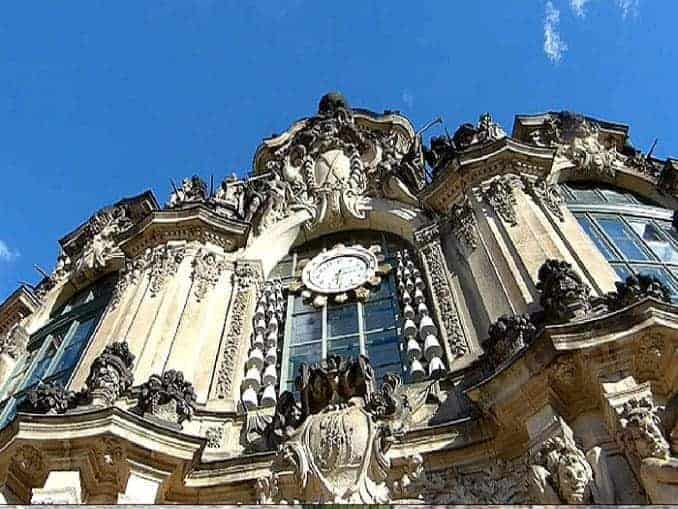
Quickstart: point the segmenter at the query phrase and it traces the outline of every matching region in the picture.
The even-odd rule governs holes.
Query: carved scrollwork
[[[193,260],[193,270],[192,274],[193,284],[193,290],[196,300],[199,302],[204,298],[210,288],[214,287],[219,279],[225,266],[224,260],[217,254],[213,252],[201,249]]]
[[[177,246],[167,245],[162,245],[146,251],[145,256],[145,264],[150,267],[148,275],[150,281],[149,290],[151,297],[157,296],[163,289],[168,280],[176,274],[178,268],[184,257],[185,251],[185,247],[181,245]]]
[[[511,177],[504,176],[493,179],[488,185],[481,188],[481,193],[484,199],[507,224],[514,226],[518,224],[516,209],[516,200],[513,191],[514,184]]]
[[[539,203],[555,217],[561,221],[564,221],[563,200],[559,193],[556,185],[549,184],[543,179],[535,179],[531,178],[526,175],[521,176],[526,192],[538,203]]]
[[[467,197],[462,202],[453,204],[448,213],[447,218],[451,226],[452,231],[460,244],[470,251],[472,251],[478,246],[478,231],[477,220],[473,209]]]

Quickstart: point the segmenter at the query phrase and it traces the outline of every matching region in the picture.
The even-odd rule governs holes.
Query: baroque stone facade
[[[62,239],[55,268],[33,287],[24,284],[0,304],[0,426],[0,494],[10,503],[257,503],[608,504],[675,503],[678,498],[678,382],[673,361],[678,332],[675,283],[664,267],[678,237],[670,221],[678,205],[676,161],[649,157],[630,146],[627,127],[568,112],[516,117],[510,136],[487,112],[452,134],[425,139],[402,114],[353,108],[341,94],[331,92],[319,101],[318,112],[259,144],[248,179],[229,175],[213,190],[197,175],[173,184],[164,208],[150,191],[103,208]],[[629,192],[652,205],[652,215],[623,222],[647,255],[654,272],[634,272],[632,263],[613,257],[622,249],[593,222],[598,217],[573,201],[600,185],[606,193]]]

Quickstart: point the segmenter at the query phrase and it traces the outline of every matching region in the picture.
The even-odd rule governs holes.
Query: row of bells
[[[252,337],[252,347],[246,362],[246,372],[242,385],[241,402],[248,410],[262,406],[272,406],[276,404],[277,398],[276,385],[277,381],[278,337],[278,332],[281,325],[284,311],[284,302],[281,282],[267,282],[259,295],[253,318],[254,330]],[[260,400],[258,395],[263,385],[264,388]]]
[[[443,349],[437,337],[438,331],[427,307],[424,291],[425,285],[420,272],[409,257],[409,252],[397,253],[397,262],[396,277],[405,319],[403,325],[403,334],[406,339],[406,352],[410,367],[410,375],[414,381],[430,377],[437,377],[445,371],[445,366],[442,360]],[[421,360],[427,361],[427,370]]]

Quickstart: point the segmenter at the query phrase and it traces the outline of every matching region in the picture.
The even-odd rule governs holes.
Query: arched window
[[[16,414],[16,407],[25,397],[27,393],[41,382],[54,382],[66,386],[99,321],[112,293],[115,277],[110,276],[75,294],[53,312],[50,321],[30,337],[27,346],[27,352],[20,358],[1,390],[2,400],[2,410],[0,414],[0,426],[4,426]]]
[[[288,300],[284,334],[281,339],[282,353],[280,390],[294,390],[294,382],[300,363],[316,363],[331,353],[354,358],[361,354],[367,355],[375,371],[375,377],[379,382],[386,372],[404,373],[404,366],[399,329],[401,318],[397,291],[392,273],[383,279],[379,287],[371,291],[366,302],[359,302],[353,299],[341,304],[330,302],[318,308],[299,295],[289,295]],[[304,265],[324,249],[330,249],[337,244],[370,246],[379,245],[386,262],[396,267],[396,252],[406,247],[402,241],[393,235],[377,232],[362,232],[358,231],[325,237],[309,243],[294,251],[273,270],[272,278],[282,278],[283,284],[299,279]]]
[[[673,212],[630,192],[596,183],[567,183],[560,186],[569,209],[573,212],[582,227],[622,280],[632,273],[638,274],[642,273],[654,276],[667,285],[673,296],[674,301],[678,299],[678,233],[672,225]]]

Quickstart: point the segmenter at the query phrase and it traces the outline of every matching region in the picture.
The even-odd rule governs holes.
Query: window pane
[[[42,379],[48,368],[56,352],[56,350],[53,345],[50,345],[45,352],[43,356],[37,363],[30,377],[26,380],[22,386],[22,390],[31,387],[36,384]]]
[[[358,332],[357,306],[354,302],[343,306],[328,306],[327,311],[328,333],[328,337],[331,337],[350,334],[354,334]]]
[[[657,226],[652,221],[634,220],[629,220],[629,223],[635,232],[647,243],[654,253],[661,260],[670,263],[678,263],[678,251],[662,234]]]
[[[68,375],[79,359],[94,329],[97,318],[93,317],[80,323],[71,337],[68,341],[68,344],[62,354],[54,369],[54,373],[60,373],[64,372]]]
[[[383,298],[390,297],[393,293],[392,281],[392,277],[386,277],[382,282],[377,288],[373,289],[370,293],[370,300],[377,300]]]
[[[649,258],[642,248],[633,237],[627,226],[617,217],[596,217],[597,221],[611,239],[615,245],[627,260],[648,260]]]
[[[367,302],[364,306],[365,331],[370,331],[376,329],[382,329],[396,326],[396,311],[394,307],[392,299],[383,299],[378,301]]]
[[[612,203],[624,204],[629,203],[633,203],[635,202],[630,194],[618,190],[602,188],[600,190],[607,202]]]
[[[327,351],[328,354],[337,354],[349,358],[357,358],[360,354],[360,341],[359,336],[355,335],[341,338],[342,339],[332,339],[328,340]]]
[[[586,189],[582,188],[580,189],[569,187],[576,201],[580,203],[604,203],[601,197],[594,189]]]
[[[319,310],[315,312],[294,315],[292,321],[292,336],[289,340],[291,345],[322,339],[322,314]]]
[[[366,350],[371,364],[374,369],[376,378],[379,382],[386,372],[393,371],[401,374],[400,340],[395,330],[392,331],[382,332],[366,335]]]
[[[299,366],[303,363],[311,364],[319,361],[321,357],[321,350],[322,352],[321,342],[318,342],[306,345],[291,347],[289,358],[287,365],[287,382],[292,384],[292,388],[289,390],[293,390],[293,382],[298,373]]]
[[[619,277],[620,282],[621,281],[625,281],[632,273],[631,272],[626,266],[622,265],[618,265],[614,264],[613,268]]]
[[[606,260],[611,260],[616,258],[611,249],[609,248],[607,243],[601,235],[596,229],[589,218],[585,216],[575,216],[584,230],[593,241]]]
[[[633,266],[634,270],[639,274],[645,274],[650,275],[655,277],[667,286],[671,292],[673,301],[678,295],[678,290],[675,284],[670,276],[668,271],[665,269],[657,267],[641,266]]]

